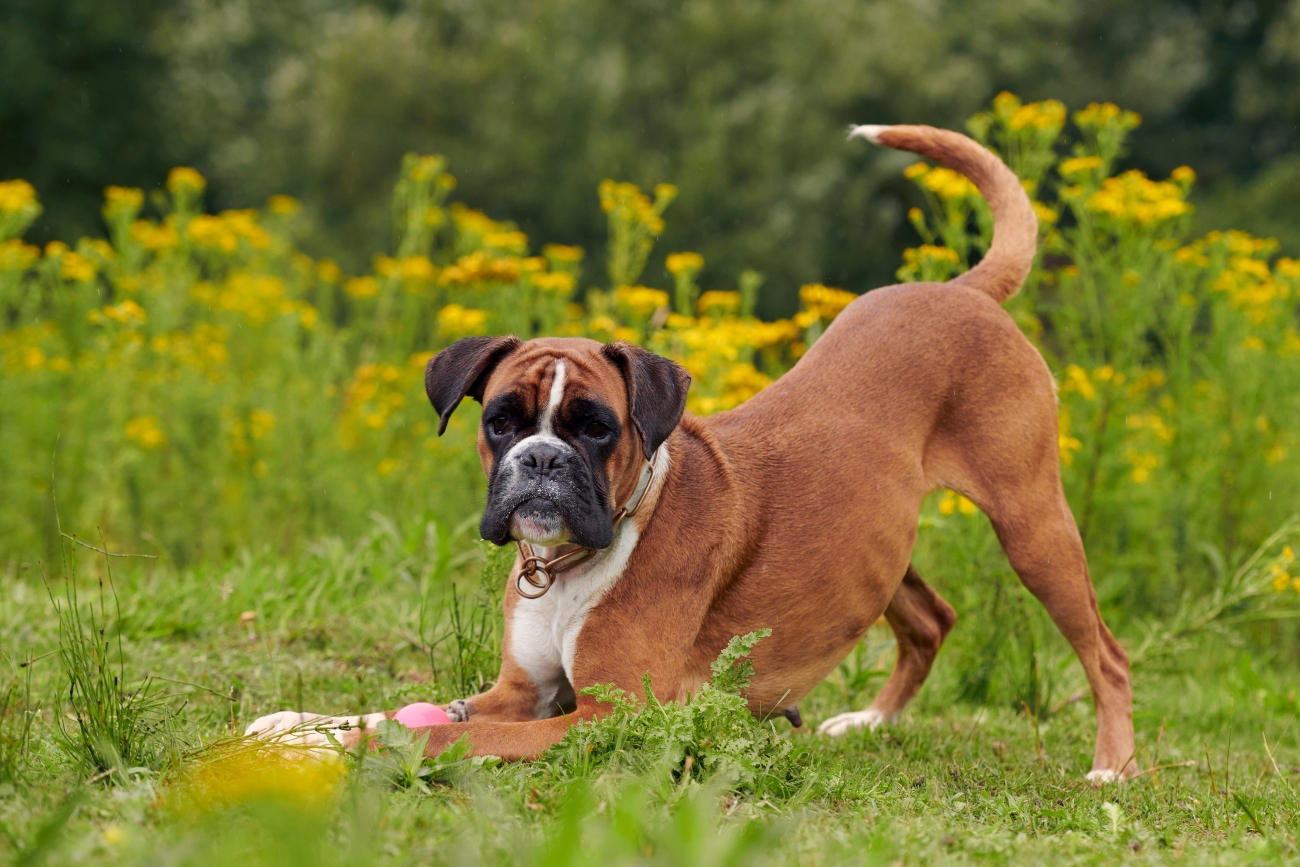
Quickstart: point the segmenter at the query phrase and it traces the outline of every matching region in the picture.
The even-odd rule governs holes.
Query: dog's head
[[[586,339],[540,339],[524,343],[513,337],[477,337],[461,340],[431,358],[426,370],[426,391],[440,419],[439,434],[465,395],[484,405],[477,447],[489,482],[487,505],[479,528],[482,537],[502,546],[514,538],[549,547],[571,542],[590,548],[605,548],[613,541],[613,514],[634,492],[644,461],[650,458],[680,422],[691,378],[678,364],[625,343],[602,344]]]

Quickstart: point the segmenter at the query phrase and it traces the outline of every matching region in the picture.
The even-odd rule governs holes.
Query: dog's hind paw
[[[861,728],[875,729],[886,721],[884,714],[874,709],[840,714],[825,721],[818,727],[817,733],[822,735],[839,736],[851,730]]]
[[[1111,769],[1106,768],[1089,771],[1084,778],[1096,786],[1109,783],[1121,782],[1123,779],[1120,774]]]

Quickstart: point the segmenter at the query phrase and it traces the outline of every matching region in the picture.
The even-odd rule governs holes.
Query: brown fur
[[[1133,738],[1127,657],[1100,619],[1081,542],[1059,480],[1055,384],[1045,362],[998,304],[1015,293],[1032,264],[1036,237],[1035,217],[1017,179],[996,157],[964,136],[926,127],[889,127],[879,142],[920,153],[964,172],[979,186],[997,219],[993,248],[979,266],[947,284],[902,284],[871,291],[850,304],[790,372],[740,408],[707,418],[684,417],[668,441],[672,468],[650,513],[637,516],[641,537],[622,576],[591,612],[580,635],[573,667],[574,687],[609,681],[638,694],[647,670],[660,700],[682,700],[708,677],[709,665],[732,636],[771,627],[773,636],[757,645],[748,702],[757,715],[791,708],[833,669],[883,613],[898,638],[899,662],[873,706],[887,716],[898,713],[919,688],[956,615],[909,565],[922,497],[945,486],[967,495],[988,515],[1015,571],[1046,608],[1077,653],[1092,687],[1099,727],[1093,769],[1132,774]],[[632,494],[642,462],[630,417],[625,378],[592,340],[534,340],[506,355],[490,375],[483,398],[522,384],[543,400],[558,357],[570,368],[565,400],[592,392],[614,406],[626,430],[608,466],[616,506]],[[572,721],[599,716],[607,709],[585,696],[568,715],[535,721],[536,691],[510,654],[508,637],[500,676],[492,690],[474,698],[471,722],[432,728],[428,750],[434,755],[467,731],[477,753],[514,758],[534,757],[562,737]],[[506,603],[507,623],[518,598],[511,584]],[[479,438],[485,470],[492,457]]]

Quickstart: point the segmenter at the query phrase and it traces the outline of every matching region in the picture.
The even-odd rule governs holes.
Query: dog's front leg
[[[572,724],[605,716],[612,707],[580,692],[582,688],[609,683],[639,698],[644,698],[644,677],[648,672],[657,697],[661,700],[681,700],[686,658],[699,631],[704,604],[693,596],[702,595],[701,587],[675,593],[658,585],[625,577],[589,615],[577,641],[570,675],[578,694],[576,709],[572,713],[524,722],[476,721],[477,711],[469,722],[419,729],[417,733],[429,732],[426,754],[434,757],[467,733],[475,755],[494,755],[509,760],[536,758],[563,738]]]

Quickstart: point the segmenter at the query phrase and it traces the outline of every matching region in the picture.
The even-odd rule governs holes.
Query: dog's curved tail
[[[961,173],[973,182],[988,203],[994,219],[993,239],[987,254],[974,268],[954,278],[950,282],[979,289],[1000,303],[1012,297],[1019,289],[1032,268],[1037,246],[1037,219],[1029,199],[1018,178],[997,156],[967,136],[952,131],[921,125],[897,125],[885,126],[865,125],[851,128],[850,137],[862,137],[874,143],[919,154]]]

